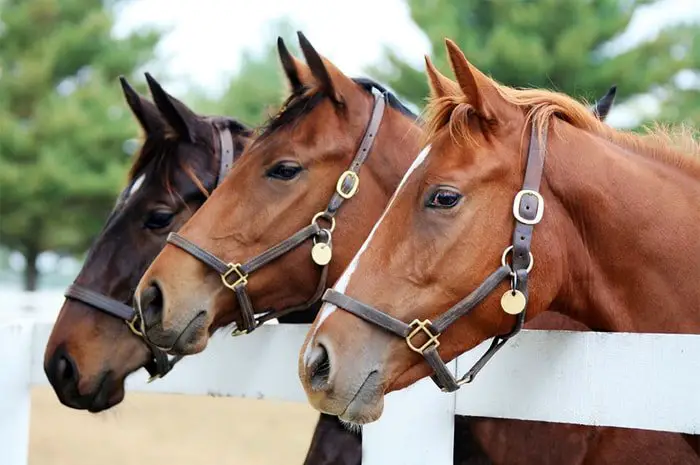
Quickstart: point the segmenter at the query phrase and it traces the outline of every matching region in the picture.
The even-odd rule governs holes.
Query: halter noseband
[[[519,333],[525,321],[528,292],[528,276],[534,264],[531,248],[531,243],[534,226],[540,222],[544,211],[544,200],[539,192],[546,151],[547,126],[539,139],[533,118],[523,189],[516,194],[513,205],[513,215],[515,219],[515,227],[512,244],[505,249],[501,258],[501,266],[484,280],[479,287],[432,322],[428,319],[421,321],[417,319],[408,324],[377,309],[332,289],[328,289],[323,296],[323,300],[355,315],[362,319],[404,339],[411,350],[422,355],[434,371],[432,379],[444,392],[453,392],[463,385],[472,382],[478,373],[501,347],[512,337]],[[446,329],[460,318],[469,314],[508,277],[511,277],[511,288],[501,297],[501,306],[506,313],[518,316],[510,332],[496,336],[488,349],[463,377],[456,379],[442,360],[437,350],[440,345],[439,337]],[[414,342],[414,337],[423,334],[428,340],[419,346]],[[511,264],[507,265],[507,255],[512,252]]]
[[[231,335],[235,336],[250,333],[266,321],[283,316],[290,313],[307,309],[319,300],[326,287],[328,264],[332,258],[331,235],[335,228],[335,215],[345,200],[352,198],[357,193],[359,186],[359,171],[370,152],[382,121],[386,104],[386,94],[372,87],[374,103],[368,124],[356,154],[348,170],[342,173],[336,184],[336,189],[325,210],[314,215],[310,224],[288,238],[242,264],[224,261],[180,235],[176,233],[170,233],[167,241],[191,255],[219,274],[223,285],[234,292],[238,301],[241,313],[241,327],[237,324]],[[318,285],[312,297],[301,304],[279,310],[268,310],[257,315],[247,291],[247,284],[250,274],[305,243],[309,239],[313,239],[312,260],[322,268]],[[322,220],[329,224],[324,228],[318,223]]]
[[[142,331],[142,325],[139,313],[130,306],[122,302],[78,284],[72,283],[63,294],[67,298],[79,301],[118,319],[124,320],[133,334],[144,340],[153,355],[153,359],[145,367],[150,376],[149,382],[162,377],[166,375],[183,356],[178,356],[170,358],[167,353],[154,345],[145,337]],[[220,153],[220,165],[214,187],[218,186],[230,169],[235,158],[235,149],[232,134],[228,128],[218,129],[213,130],[218,133]]]

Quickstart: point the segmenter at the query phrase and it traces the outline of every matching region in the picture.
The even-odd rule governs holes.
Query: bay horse
[[[252,130],[237,120],[225,117],[206,117],[198,115],[179,100],[167,93],[153,77],[146,74],[155,105],[135,91],[124,77],[120,79],[125,98],[145,137],[128,177],[127,186],[121,194],[99,237],[95,241],[53,327],[45,352],[44,370],[59,400],[66,406],[96,413],[120,404],[124,396],[124,381],[128,375],[144,367],[154,376],[163,376],[172,366],[172,361],[165,359],[166,367],[158,366],[157,349],[150,348],[111,309],[128,313],[135,286],[148,265],[163,246],[168,233],[177,230],[201,205],[238,159],[254,135]],[[357,464],[361,455],[360,439],[341,425],[335,417],[321,414],[304,463],[308,465]],[[298,315],[280,318],[281,322],[311,322],[315,313],[303,312]]]
[[[354,423],[370,423],[381,416],[384,396],[430,375],[443,390],[451,391],[474,378],[482,364],[469,371],[469,377],[455,380],[443,364],[492,337],[500,344],[521,328],[523,321],[552,310],[599,331],[668,332],[699,332],[700,314],[685,311],[700,299],[697,259],[700,254],[700,163],[670,143],[685,144],[689,153],[698,153],[698,145],[690,140],[677,141],[658,133],[642,136],[613,129],[592,116],[584,106],[565,95],[538,89],[519,90],[502,86],[471,65],[456,45],[447,40],[448,54],[457,83],[440,74],[426,57],[432,96],[429,105],[425,147],[411,166],[382,216],[333,289],[326,291],[323,305],[299,354],[299,375],[310,402],[317,409]],[[647,441],[628,448],[622,457],[587,456],[594,463],[699,463],[694,452],[678,433],[640,432]]]
[[[300,40],[308,65],[293,59],[280,40],[280,57],[293,91],[283,109],[269,124],[262,136],[254,142],[223,184],[179,232],[187,242],[179,240],[164,249],[144,276],[137,292],[146,327],[145,333],[174,352],[202,350],[206,345],[206,337],[218,327],[234,321],[238,328],[256,326],[245,322],[241,316],[235,291],[226,286],[219,273],[209,269],[211,263],[218,263],[202,251],[227,259],[246,258],[260,254],[305,228],[311,218],[326,205],[327,200],[338,187],[343,171],[356,154],[371,120],[373,83],[349,79],[323,57],[300,35]],[[489,463],[488,455],[506,463],[544,463],[541,457],[532,458],[530,450],[552,449],[553,463],[562,456],[574,464],[583,451],[602,442],[618,455],[621,449],[611,434],[602,434],[606,430],[581,426],[485,419],[459,419],[456,431],[458,438],[457,463]],[[362,170],[362,193],[351,199],[337,217],[338,231],[333,233],[333,260],[347,265],[347,257],[357,249],[358,237],[351,243],[352,234],[362,238],[378,215],[376,207],[364,215],[360,204],[384,206],[411,158],[396,160],[399,155],[418,148],[414,118],[390,98],[384,122],[376,136],[373,149]],[[252,308],[266,309],[280,302],[281,308],[303,301],[313,294],[319,273],[309,259],[311,243],[303,250],[300,246],[259,270],[277,274],[264,275],[257,273],[245,283]],[[190,322],[200,320],[197,329],[186,335],[186,344],[175,343]],[[610,95],[594,113],[605,116]],[[471,443],[470,428],[478,434],[477,444]],[[234,276],[242,268],[236,266],[230,274]],[[613,433],[622,437],[630,434],[624,431]],[[329,279],[334,279],[336,271],[330,269]],[[174,328],[174,337],[163,328]],[[386,179],[391,180],[386,187],[379,184]],[[349,231],[340,237],[346,223]],[[197,339],[200,329],[205,340]]]

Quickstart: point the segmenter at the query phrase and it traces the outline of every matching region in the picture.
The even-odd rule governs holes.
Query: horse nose
[[[78,388],[79,374],[76,363],[70,355],[62,348],[58,348],[45,366],[45,372],[50,383],[61,399],[68,401],[78,395]]]
[[[153,282],[140,294],[138,303],[144,322],[145,328],[152,328],[161,325],[162,321],[163,303],[163,295],[157,283]]]
[[[306,363],[306,377],[314,391],[328,391],[330,388],[330,381],[331,364],[328,352],[323,344],[319,343],[316,343],[310,353]]]

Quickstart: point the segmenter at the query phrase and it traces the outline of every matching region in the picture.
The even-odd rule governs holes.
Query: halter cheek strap
[[[515,223],[512,245],[506,248],[501,259],[501,266],[484,280],[473,292],[442,314],[433,322],[427,319],[422,321],[416,319],[408,324],[375,308],[332,289],[328,289],[321,299],[399,337],[404,338],[410,350],[422,355],[434,371],[432,379],[443,391],[450,392],[457,390],[461,386],[474,380],[477,374],[504,344],[508,340],[520,332],[525,321],[528,295],[528,276],[534,264],[531,249],[531,243],[534,226],[541,221],[544,209],[544,200],[538,191],[543,172],[546,143],[546,128],[540,139],[537,133],[536,122],[533,121],[523,188],[515,197],[513,208]],[[440,346],[439,336],[459,319],[469,314],[504,281],[510,277],[512,281],[511,290],[504,294],[502,302],[511,292],[513,296],[522,295],[522,305],[510,332],[495,336],[489,348],[467,373],[459,379],[455,379],[436,349]],[[419,345],[415,341],[420,335],[425,342]],[[511,264],[507,265],[507,255],[512,252]]]
[[[139,313],[132,307],[122,302],[73,282],[66,290],[64,294],[66,298],[82,302],[106,314],[125,321],[131,332],[145,341],[154,357],[144,366],[150,375],[149,382],[166,375],[183,356],[169,357],[167,353],[152,344],[144,336],[141,329],[141,321]],[[220,165],[216,185],[220,184],[231,167],[235,159],[235,151],[233,137],[228,128],[218,129]]]
[[[321,269],[319,281],[315,291],[309,299],[297,305],[279,310],[267,310],[260,313],[256,312],[247,290],[247,285],[250,274],[300,246],[310,239],[318,246],[317,242],[323,243],[329,249],[325,252],[330,253],[332,232],[335,228],[335,215],[345,201],[351,198],[358,192],[360,180],[359,171],[371,151],[382,121],[386,105],[386,95],[373,87],[373,106],[367,126],[356,153],[348,169],[340,175],[336,184],[336,188],[325,210],[316,214],[310,224],[293,235],[260,254],[243,263],[226,262],[177,233],[170,233],[167,242],[188,253],[219,274],[223,285],[233,291],[238,301],[241,317],[240,326],[237,322],[232,335],[236,336],[249,333],[268,320],[280,317],[290,313],[307,309],[319,300],[326,287],[329,257],[325,263],[319,265]],[[319,223],[322,219],[329,225],[323,228]]]

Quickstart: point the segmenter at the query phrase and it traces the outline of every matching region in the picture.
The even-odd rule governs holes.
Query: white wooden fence
[[[700,433],[700,336],[686,335],[577,333],[562,331],[524,331],[508,344],[484,369],[475,382],[452,394],[441,393],[428,379],[387,397],[383,419],[365,427],[363,434],[363,465],[452,465],[454,414],[627,427],[693,433]],[[251,335],[234,339],[222,334],[214,337],[207,352],[184,360],[167,378],[151,384],[145,384],[145,373],[138,373],[129,379],[127,390],[136,391],[281,399],[302,402],[306,401],[296,373],[298,351],[308,326],[276,325],[263,327]],[[44,347],[52,324],[24,322],[0,326],[0,447],[3,465],[25,465],[27,461],[30,399],[30,386],[47,384],[42,367]],[[458,373],[468,368],[485,348],[485,344],[450,364]]]

